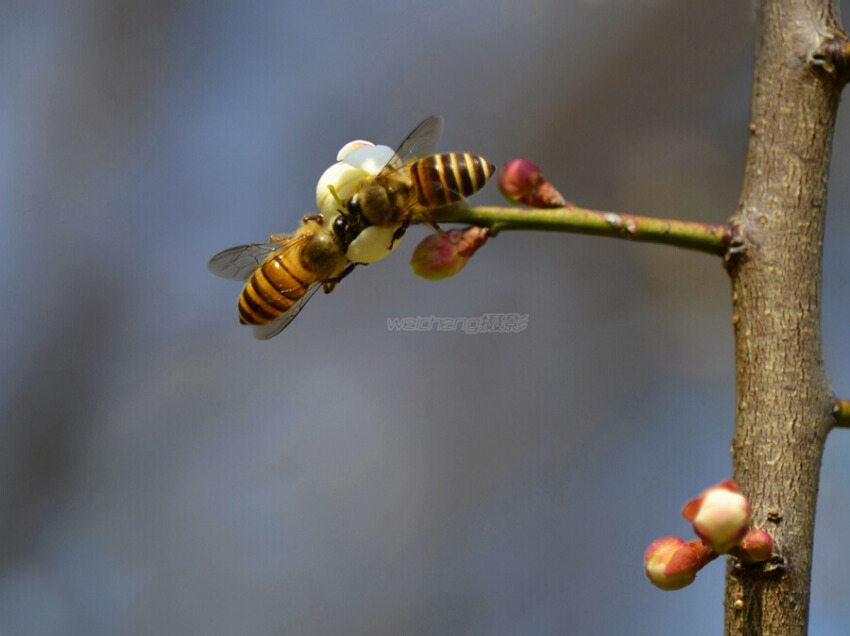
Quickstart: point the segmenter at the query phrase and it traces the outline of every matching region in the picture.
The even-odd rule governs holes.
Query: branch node
[[[723,253],[724,265],[728,270],[736,265],[745,255],[748,249],[748,242],[745,238],[738,224],[730,223],[726,228],[723,240],[723,245],[725,249]]]
[[[850,40],[842,36],[828,39],[822,42],[820,47],[811,52],[807,61],[811,65],[819,67],[829,75],[834,77],[844,85],[850,78]]]
[[[850,399],[842,399],[836,398],[833,410],[833,414],[835,421],[835,427],[850,428]]]
[[[625,215],[609,212],[603,214],[604,220],[614,229],[619,231],[625,238],[632,239],[636,238],[639,233],[639,228],[635,220]],[[669,223],[664,222],[662,234],[669,234]]]
[[[756,578],[769,574],[779,575],[787,571],[790,567],[782,555],[775,555],[768,560],[757,563],[752,563],[736,557],[732,561],[732,566],[740,576],[748,576]]]
[[[615,213],[608,212],[604,214],[604,218],[607,223],[613,228],[619,230],[623,228],[624,222],[622,218],[619,214]]]

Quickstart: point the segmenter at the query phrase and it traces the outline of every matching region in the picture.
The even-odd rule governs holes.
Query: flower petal
[[[345,163],[355,167],[371,175],[375,175],[379,173],[393,156],[395,153],[391,147],[380,145],[375,146],[364,146],[351,150],[345,157]]]
[[[352,151],[358,148],[363,147],[372,147],[375,145],[373,143],[363,140],[356,140],[346,144],[339,152],[337,156],[337,161],[341,161]]]
[[[334,216],[338,211],[338,204],[331,193],[329,186],[334,188],[339,198],[344,201],[354,195],[368,174],[344,162],[339,162],[329,167],[322,175],[317,183],[316,198],[317,206],[320,213],[329,217]]]
[[[370,263],[382,259],[394,250],[402,240],[400,238],[393,241],[394,234],[401,224],[391,226],[371,226],[363,229],[357,237],[352,241],[346,254],[346,258],[350,261],[360,263]],[[393,242],[392,249],[388,246]]]

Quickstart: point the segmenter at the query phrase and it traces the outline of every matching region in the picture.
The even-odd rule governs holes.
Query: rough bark
[[[821,267],[829,163],[835,118],[842,83],[836,71],[815,55],[826,40],[842,35],[830,0],[758,0],[753,99],[748,156],[742,195],[732,222],[737,227],[743,250],[729,256],[727,266],[732,282],[736,359],[737,403],[736,424],[732,447],[734,478],[753,503],[753,526],[766,529],[773,537],[780,557],[765,566],[743,566],[735,559],[728,559],[725,601],[726,634],[805,634],[807,630],[815,508],[821,459],[826,436],[833,423],[834,395],[824,367],[821,337]]]

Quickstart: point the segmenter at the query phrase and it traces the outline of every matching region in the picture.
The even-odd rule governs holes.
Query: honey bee
[[[391,250],[395,242],[401,238],[411,223],[424,222],[434,226],[441,221],[449,221],[456,217],[467,197],[484,186],[495,171],[495,166],[480,156],[468,153],[454,153],[434,154],[443,129],[443,119],[439,116],[431,116],[418,125],[401,143],[393,156],[379,173],[363,182],[358,192],[343,203],[341,212],[347,216],[351,232],[356,238],[368,227],[395,228],[387,250]],[[357,165],[358,153],[370,151],[366,148],[353,150],[344,161]]]
[[[270,242],[237,246],[220,252],[211,258],[207,266],[210,272],[222,277],[246,282],[238,301],[239,323],[253,326],[254,337],[262,341],[277,335],[292,321],[320,286],[328,293],[356,266],[344,256],[352,237],[346,218],[338,214],[328,225],[321,214],[305,216],[299,229],[294,234],[270,236]]]

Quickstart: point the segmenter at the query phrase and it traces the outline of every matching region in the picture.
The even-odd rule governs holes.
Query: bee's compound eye
[[[349,213],[356,216],[360,215],[361,211],[359,194],[354,194],[349,200],[347,204],[347,208]]]
[[[345,215],[339,214],[334,220],[332,224],[332,228],[335,235],[346,245],[349,241],[349,235],[351,228]]]

